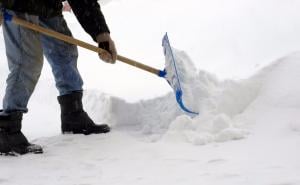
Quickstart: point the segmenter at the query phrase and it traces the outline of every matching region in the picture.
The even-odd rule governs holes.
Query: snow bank
[[[187,107],[200,112],[199,116],[192,118],[182,112],[178,107],[173,92],[162,97],[134,103],[128,103],[124,100],[106,95],[97,95],[97,92],[87,92],[85,98],[85,102],[89,111],[98,121],[103,120],[112,124],[115,129],[121,129],[131,132],[137,133],[144,138],[150,141],[179,142],[177,141],[193,143],[197,145],[201,145],[213,142],[222,142],[245,138],[249,133],[248,126],[255,122],[256,115],[250,116],[250,112],[254,110],[261,109],[261,104],[270,104],[271,101],[275,106],[281,106],[298,107],[300,101],[298,95],[300,92],[293,90],[296,84],[290,83],[299,78],[298,67],[299,54],[294,54],[289,57],[280,59],[262,70],[252,77],[248,79],[237,81],[228,80],[224,81],[220,81],[213,75],[204,71],[197,71],[193,63],[184,51],[175,50],[175,56],[178,62],[178,69],[185,78],[181,81],[185,93],[184,97]],[[297,132],[300,130],[294,119],[289,125],[291,129]],[[294,65],[294,71],[289,70]]]
[[[270,66],[265,69],[263,76],[261,79],[263,85],[261,88],[257,97],[243,113],[240,117],[250,123],[262,122],[262,125],[258,130],[252,131],[264,138],[269,137],[278,138],[277,134],[289,137],[295,134],[299,133],[300,105],[300,88],[299,83],[300,79],[300,75],[299,71],[300,67],[300,53],[298,52],[287,56],[280,59]],[[267,134],[266,132],[271,132]]]
[[[184,101],[187,107],[200,112],[199,116],[192,118],[182,112],[177,105],[174,94],[170,93],[162,97],[134,103],[128,103],[121,99],[104,95],[98,95],[95,91],[87,92],[84,100],[88,110],[97,121],[104,121],[112,124],[114,128],[126,130],[130,132],[134,131],[144,138],[150,141],[156,141],[160,140],[170,142],[189,142],[195,144],[206,144],[212,142],[221,142],[244,138],[249,132],[244,128],[244,124],[239,118],[239,114],[243,113],[248,106],[256,99],[261,88],[263,78],[269,70],[265,69],[250,79],[238,81],[220,81],[213,75],[204,71],[198,71],[189,57],[184,51],[175,50],[175,57],[178,61],[177,66],[182,78],[182,86],[184,93]]]

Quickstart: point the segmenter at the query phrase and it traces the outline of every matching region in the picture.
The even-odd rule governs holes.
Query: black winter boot
[[[28,141],[21,131],[21,129],[22,113],[20,112],[6,113],[2,111],[0,111],[0,154],[9,155],[23,154],[30,153],[43,153],[42,147],[41,146],[32,144],[28,142]]]
[[[65,95],[59,96],[58,99],[61,109],[61,125],[62,133],[84,134],[86,135],[91,134],[106,133],[110,131],[110,127],[106,124],[98,125],[95,124],[88,115],[83,109],[82,100],[82,93],[80,92],[73,92],[73,93]]]

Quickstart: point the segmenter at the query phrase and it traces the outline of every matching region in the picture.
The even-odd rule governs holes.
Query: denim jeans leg
[[[10,112],[19,111],[26,112],[28,111],[27,106],[30,97],[33,91],[40,76],[43,64],[43,60],[42,49],[40,39],[40,34],[17,25],[11,22],[3,22],[3,31],[6,49],[7,59],[10,73],[9,74],[6,81],[7,83],[5,95],[3,101],[3,110],[6,112]],[[34,23],[38,23],[38,17],[26,14],[17,14],[17,16],[21,18]],[[14,12],[10,11],[10,13],[15,14]]]
[[[77,67],[77,63],[78,55],[77,46],[43,35],[41,35],[41,38],[44,54],[51,66],[53,74],[55,78],[56,86],[58,90],[60,95],[70,94],[74,91],[82,91],[82,87],[83,83],[82,79]],[[68,27],[64,18],[63,15],[59,15],[52,18],[44,19],[40,17],[40,25],[44,27],[61,33],[70,36],[72,36],[71,32]]]

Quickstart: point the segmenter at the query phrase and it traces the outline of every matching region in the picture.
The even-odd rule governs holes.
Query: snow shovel
[[[182,98],[183,94],[178,73],[176,66],[176,62],[173,53],[167,34],[163,37],[163,43],[164,51],[167,67],[163,70],[159,70],[120,55],[117,56],[117,60],[127,64],[143,70],[149,72],[158,76],[166,79],[175,92],[177,102],[182,110],[187,113],[194,115],[197,115],[198,113],[192,111],[185,107]],[[98,47],[82,41],[66,35],[54,31],[29,22],[22,19],[16,17],[4,11],[3,16],[0,15],[0,22],[3,18],[6,21],[10,21],[16,24],[38,32],[51,37],[64,41],[71,44],[77,45],[84,48],[95,52],[100,54],[106,51]]]

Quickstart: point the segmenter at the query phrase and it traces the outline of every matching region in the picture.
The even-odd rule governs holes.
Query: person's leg
[[[51,66],[54,77],[55,77],[56,85],[60,95],[70,94],[75,91],[82,91],[82,87],[83,83],[82,79],[77,67],[78,52],[76,46],[44,35],[41,35],[41,39],[44,53],[48,61]],[[40,25],[46,28],[65,34],[65,35],[72,36],[71,32],[68,27],[62,15],[56,16],[52,18],[46,19],[40,18]]]
[[[60,96],[58,96],[58,100],[61,108],[61,128],[63,133],[67,132],[88,134],[95,133],[105,133],[110,131],[110,127],[105,124],[100,125],[96,125],[84,110],[82,103],[82,88],[83,82],[77,68],[77,61],[78,57],[77,46],[69,44],[47,36],[42,36],[42,42],[44,53],[52,68],[53,73],[56,81],[56,87],[58,88]],[[47,19],[40,19],[40,24],[42,26],[61,33],[70,36],[72,36],[71,32],[68,27],[62,15]]]
[[[3,110],[6,112],[12,112],[17,111],[26,112],[28,111],[27,106],[29,99],[32,94],[38,80],[40,76],[43,64],[43,57],[41,44],[40,40],[40,36],[35,32],[22,27],[15,24],[11,22],[3,22],[3,31],[6,49],[6,52],[9,69],[10,72],[7,79],[7,83],[5,95],[3,101]],[[38,17],[25,14],[18,14],[17,16],[26,20],[34,23],[38,23]]]
[[[21,131],[23,113],[28,111],[27,106],[30,97],[39,78],[43,64],[42,48],[41,47],[39,36],[36,32],[26,29],[11,22],[3,22],[3,31],[5,42],[7,59],[10,72],[7,79],[6,93],[3,100],[3,110],[0,110],[0,154],[16,154],[14,153],[23,154],[30,152],[37,153],[42,153],[43,151],[41,147],[37,145],[30,144]],[[25,14],[17,14],[18,17],[34,23],[38,23],[38,17]],[[9,11],[9,13],[14,14],[14,12]]]

